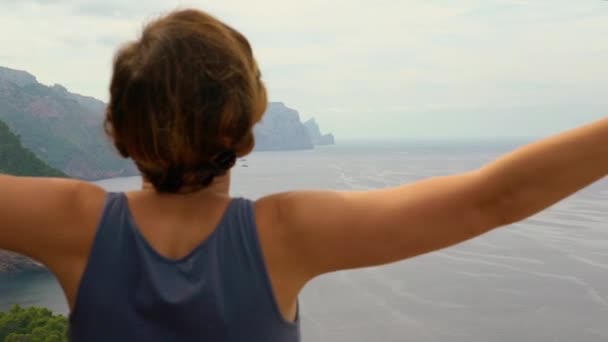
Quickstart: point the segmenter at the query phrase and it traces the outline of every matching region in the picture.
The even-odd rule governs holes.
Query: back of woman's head
[[[182,10],[170,14],[152,22],[145,27],[139,40],[127,44],[118,51],[115,59],[105,126],[121,156],[132,158],[143,175],[160,192],[178,192],[185,188],[200,189],[210,184],[214,177],[224,174],[234,163],[236,157],[248,154],[254,148],[253,125],[260,120],[266,108],[266,93],[250,46],[245,37],[230,27],[209,15],[195,10]]]

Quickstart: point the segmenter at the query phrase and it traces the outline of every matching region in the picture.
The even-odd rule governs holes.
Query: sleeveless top
[[[299,318],[294,323],[284,319],[276,302],[261,251],[254,215],[254,202],[243,198],[232,199],[216,229],[196,248],[188,255],[178,260],[167,259],[154,250],[137,228],[124,193],[108,193],[103,213],[78,292],[74,309],[70,316],[70,342],[123,341],[238,342],[300,342]]]

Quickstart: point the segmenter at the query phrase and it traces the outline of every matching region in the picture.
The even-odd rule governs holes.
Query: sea
[[[360,342],[447,341],[451,342],[522,341],[548,342],[563,341],[608,341],[608,182],[603,180],[581,191],[549,209],[526,220],[494,231],[483,236],[447,249],[385,266],[338,272],[315,279],[304,290],[300,298],[303,342]],[[389,141],[379,142],[351,141],[304,151],[256,152],[239,161],[233,172],[232,195],[253,198],[280,191],[303,189],[365,190],[395,186],[434,176],[454,174],[477,168],[524,144],[527,140],[497,141],[488,139],[484,141]],[[68,309],[60,288],[52,275],[47,273],[31,273],[0,278],[0,311],[14,304],[45,306],[58,313],[67,314]],[[142,183],[139,177],[103,180],[98,183],[110,191],[125,191],[138,188]]]

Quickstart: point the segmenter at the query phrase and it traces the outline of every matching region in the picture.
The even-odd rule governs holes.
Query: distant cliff
[[[271,102],[262,120],[254,129],[256,141],[256,150],[287,150],[310,149],[315,148],[306,128],[302,123],[298,112],[286,106],[280,102]]]
[[[47,86],[38,82],[35,76],[23,71],[0,67],[0,117],[21,139],[23,145],[48,164],[72,177],[90,180],[135,175],[137,171],[132,162],[122,158],[117,154],[103,130],[102,123],[106,104],[94,98],[72,93],[60,85]],[[271,102],[263,119],[255,128],[256,151],[312,149],[314,144],[326,143],[330,141],[328,136],[313,137],[301,121],[298,112],[279,102]]]
[[[42,176],[63,177],[67,176],[64,173],[51,167],[37,157],[30,151],[23,147],[19,137],[11,132],[6,124],[0,120],[0,173],[13,175],[26,176]]]
[[[305,122],[304,124],[311,138],[314,145],[331,145],[335,144],[335,139],[332,133],[326,134],[322,134],[318,124],[314,118],[312,118]]]

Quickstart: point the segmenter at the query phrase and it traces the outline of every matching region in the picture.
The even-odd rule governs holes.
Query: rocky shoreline
[[[38,262],[24,256],[14,253],[6,251],[0,250],[0,274],[9,274],[25,272],[38,271],[42,271],[46,269],[42,264]]]

